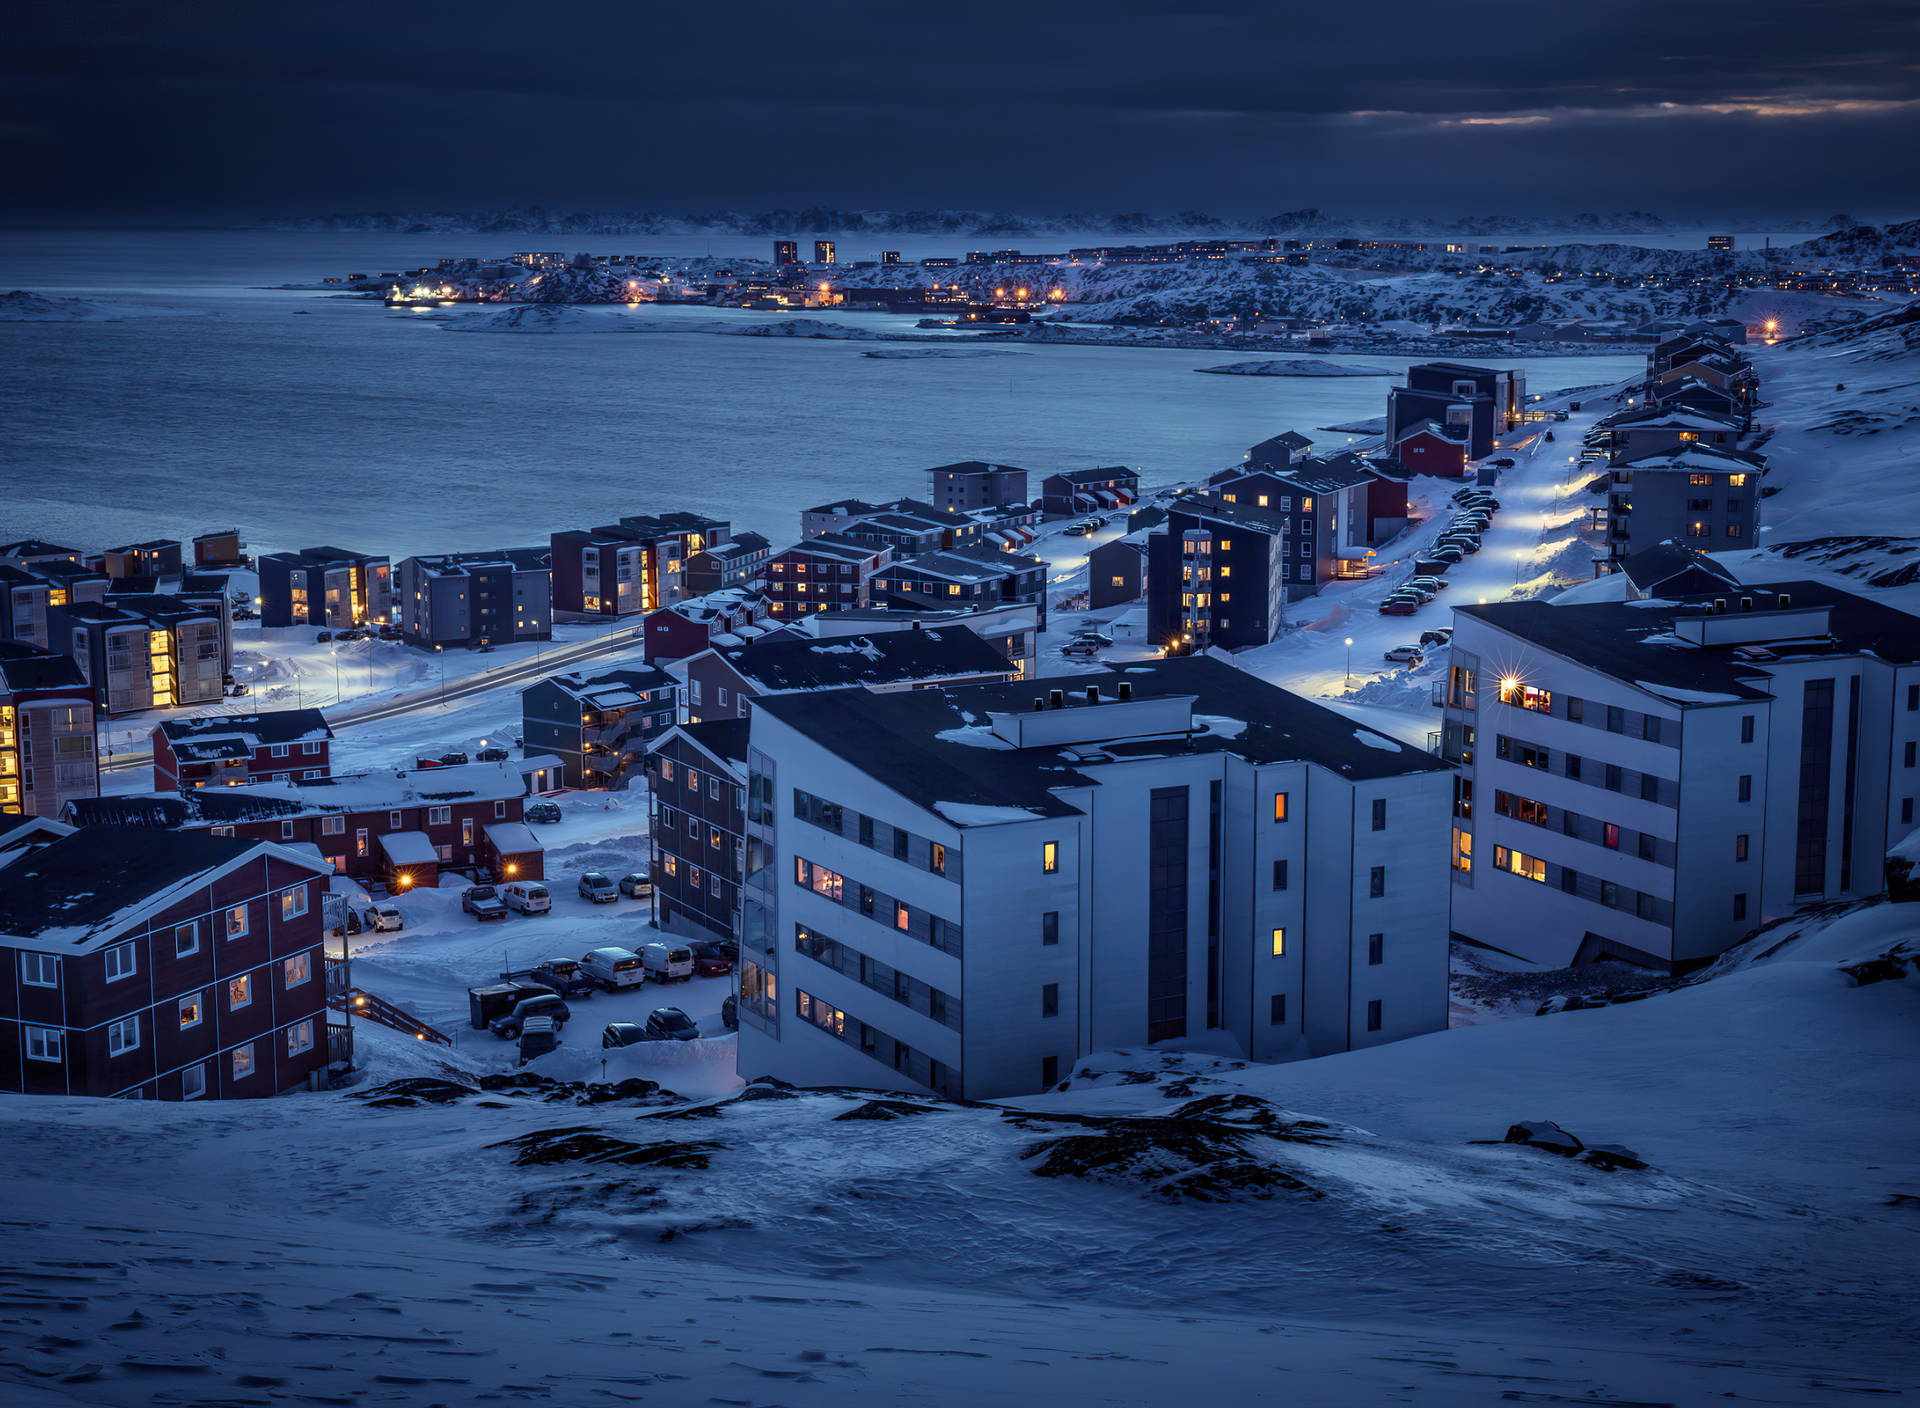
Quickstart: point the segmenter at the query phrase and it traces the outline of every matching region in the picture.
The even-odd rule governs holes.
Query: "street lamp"
[[[1351,651],[1354,641],[1349,637],[1344,640],[1346,651],[1346,665],[1345,670],[1346,674],[1345,687],[1350,688],[1351,684]]]

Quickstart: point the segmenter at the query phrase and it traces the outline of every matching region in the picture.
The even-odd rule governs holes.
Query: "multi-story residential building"
[[[1641,551],[1622,561],[1615,568],[1624,580],[1624,599],[1631,601],[1738,591],[1740,579],[1723,562],[1700,551],[1670,541]]]
[[[813,263],[819,265],[833,265],[836,261],[836,242],[830,239],[816,239],[813,243]]]
[[[144,827],[160,831],[201,830],[258,841],[315,848],[329,870],[365,882],[378,880],[394,890],[437,887],[443,871],[496,879],[539,879],[543,873],[543,848],[522,818],[528,771],[526,763],[477,763],[449,767],[249,784],[162,794],[119,794],[75,801],[63,809],[63,820],[82,825],[106,824]]]
[[[986,528],[978,519],[908,498],[875,505],[855,500],[817,506],[802,512],[803,542],[827,534],[891,550],[895,556],[979,546]]]
[[[1211,495],[1182,497],[1171,503],[1166,526],[1147,534],[1148,638],[1175,653],[1201,652],[1212,645],[1235,650],[1268,643],[1283,629],[1290,526],[1288,514]]]
[[[331,730],[319,709],[302,708],[243,715],[211,715],[163,721],[152,733],[153,785],[156,791],[188,791],[207,786],[223,787],[276,781],[309,780],[331,776]]]
[[[740,997],[740,1070],[809,1085],[874,1086],[982,1099],[1037,1092],[1056,1084],[1089,1052],[1223,1034],[1256,1061],[1341,1052],[1444,1028],[1447,1008],[1447,768],[1436,759],[1212,659],[1196,657],[1129,666],[1124,675],[1073,676],[1000,687],[783,694],[763,699],[751,717]]]
[[[704,938],[738,940],[740,888],[744,875],[744,817],[748,723],[743,719],[720,719],[673,727],[648,746],[646,763],[651,795],[651,870],[655,923],[669,932]]]
[[[748,586],[762,576],[771,551],[769,539],[749,530],[734,536],[724,543],[713,544],[688,555],[683,568],[682,589],[691,596],[704,596],[717,591]]]
[[[1288,600],[1315,594],[1324,583],[1364,568],[1373,517],[1370,506],[1376,477],[1358,456],[1343,455],[1325,459],[1306,459],[1285,471],[1236,465],[1209,477],[1209,493],[1229,503],[1284,515],[1288,523],[1288,559],[1280,570]]]
[[[1734,344],[1723,334],[1723,330],[1696,323],[1655,342],[1648,352],[1648,372],[1650,378],[1656,378],[1677,365],[1707,357],[1745,356],[1736,352]]]
[[[0,639],[45,649],[48,645],[48,611],[52,587],[46,578],[24,567],[0,562]]]
[[[554,610],[578,618],[608,618],[653,610],[683,597],[682,573],[688,556],[729,540],[729,523],[686,511],[663,514],[623,516],[617,523],[585,530],[565,530],[551,534],[552,595]]]
[[[1294,430],[1289,430],[1262,441],[1250,448],[1246,457],[1248,465],[1283,470],[1306,459],[1311,453],[1313,443],[1309,438]]]
[[[870,541],[833,533],[808,536],[794,545],[770,557],[762,571],[770,615],[776,622],[788,622],[823,611],[840,611],[869,606],[872,602],[871,580],[892,558],[891,551]]]
[[[0,642],[0,815],[56,818],[67,801],[98,794],[94,699],[75,661],[66,655],[15,642]]]
[[[98,711],[109,717],[156,708],[183,707],[217,702],[224,697],[225,651],[221,616],[213,609],[166,596],[126,595],[104,604],[82,603],[50,608],[50,639],[73,658],[92,691]]]
[[[1713,385],[1699,378],[1691,376],[1649,385],[1648,400],[1668,410],[1693,410],[1736,420],[1744,433],[1751,428],[1751,415],[1741,395],[1735,391]]]
[[[521,548],[409,557],[398,564],[396,616],[408,642],[424,647],[476,647],[552,638],[553,614],[549,549]]]
[[[774,240],[774,262],[776,266],[788,266],[798,263],[798,246],[795,240]]]
[[[527,755],[546,754],[559,757],[564,787],[576,789],[617,789],[626,785],[634,768],[642,761],[646,745],[679,720],[678,682],[665,671],[648,664],[609,670],[593,675],[576,673],[553,676],[522,691],[523,745]]]
[[[685,599],[647,614],[642,625],[645,658],[649,664],[687,658],[717,643],[733,643],[757,638],[779,627],[771,620],[771,607],[766,593],[756,587],[727,589]]]
[[[100,568],[112,579],[177,575],[183,571],[183,551],[181,542],[171,540],[157,539],[108,549],[101,554]]]
[[[876,604],[904,610],[940,610],[961,606],[970,608],[1009,603],[1034,604],[1038,609],[1041,628],[1045,629],[1048,564],[1044,560],[989,547],[925,553],[893,561],[873,577],[872,593]]]
[[[52,607],[80,603],[99,603],[104,601],[112,583],[103,571],[76,561],[53,559],[30,561],[15,559],[17,563],[49,583],[48,606]]]
[[[200,533],[192,541],[194,567],[201,570],[214,570],[247,567],[251,562],[237,527]]]
[[[1467,447],[1464,430],[1431,419],[1421,419],[1402,429],[1393,442],[1393,458],[1407,473],[1446,478],[1464,478],[1467,465]]]
[[[321,898],[327,885],[325,864],[282,845],[217,836],[98,826],[75,831],[61,826],[58,840],[10,852],[0,878],[0,1088],[19,1093],[184,1100],[268,1096],[305,1084],[328,1063]]]
[[[1678,450],[1608,466],[1607,555],[1614,563],[1670,540],[1704,552],[1737,550],[1756,547],[1761,483],[1766,460],[1760,456],[1691,443]]]
[[[223,681],[230,675],[233,655],[231,582],[225,573],[184,573],[173,575],[125,578],[108,581],[102,601],[109,605],[119,605],[131,597],[170,597],[215,617],[219,624]]]
[[[81,565],[84,554],[78,549],[34,539],[26,539],[0,544],[0,561],[13,561],[35,565],[62,562],[72,565]]]
[[[1144,529],[1129,533],[1092,549],[1088,554],[1089,572],[1089,607],[1095,611],[1136,601],[1145,595],[1151,532]]]
[[[1611,414],[1601,424],[1611,460],[1624,461],[1671,453],[1696,444],[1718,449],[1735,450],[1741,437],[1741,424],[1738,419],[1685,408],[1650,405]]]
[[[1463,438],[1469,458],[1480,459],[1493,454],[1498,437],[1520,425],[1526,400],[1524,372],[1441,361],[1409,366],[1405,386],[1388,389],[1387,442],[1396,445],[1403,433],[1425,421],[1435,421],[1445,432]]]
[[[1453,928],[1471,938],[1549,967],[1610,958],[1676,972],[1705,963],[1757,927],[1805,905],[1879,894],[1885,849],[1913,830],[1920,781],[1920,618],[1818,583],[1780,581],[1671,600],[1572,604],[1520,601],[1457,608],[1443,707],[1442,755],[1459,764],[1455,810]]]
[[[263,555],[258,562],[262,626],[270,627],[305,625],[332,627],[390,623],[393,618],[391,563],[385,555],[368,555],[334,547],[317,547]]]
[[[1041,480],[1039,505],[1043,513],[1049,515],[1069,515],[1128,507],[1139,497],[1139,474],[1121,465],[1050,473]]]
[[[688,721],[748,717],[750,699],[787,692],[833,690],[856,686],[882,692],[928,688],[943,684],[1006,681],[1015,677],[1015,666],[964,624],[921,629],[892,630],[852,636],[807,637],[796,631],[782,631],[746,645],[714,648],[686,662]]]
[[[964,512],[1015,504],[1025,504],[1028,498],[1029,470],[979,461],[964,461],[929,469],[932,501],[936,507],[953,512]]]

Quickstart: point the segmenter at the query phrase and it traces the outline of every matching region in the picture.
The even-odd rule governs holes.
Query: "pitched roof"
[[[836,533],[825,533],[806,538],[782,550],[774,556],[784,556],[790,553],[812,554],[848,562],[862,561],[888,551],[871,542]]]
[[[1182,495],[1169,503],[1170,515],[1184,514],[1210,521],[1248,529],[1276,537],[1288,532],[1291,520],[1285,511],[1226,501],[1220,494]],[[1275,471],[1261,471],[1270,474]]]
[[[971,460],[933,467],[926,472],[932,473],[965,474],[976,474],[981,475],[1003,473],[1029,474],[1028,470],[1021,468],[996,464],[977,460]]]
[[[1703,571],[1727,583],[1737,583],[1739,579],[1727,566],[1705,553],[1671,540],[1666,540],[1654,546],[1633,554],[1623,560],[1619,569],[1638,588],[1646,590],[1690,570]]]
[[[664,670],[647,664],[603,671],[591,676],[578,673],[552,676],[542,683],[555,685],[588,707],[603,709],[620,709],[638,705],[640,694],[676,684],[674,677]]]
[[[87,683],[76,662],[69,657],[19,642],[0,641],[0,686],[9,691],[68,689],[87,690]]]
[[[725,766],[738,777],[742,778],[746,775],[750,723],[747,719],[721,718],[674,726],[649,743],[646,749],[648,753],[657,752],[674,738],[682,738],[712,759]]]
[[[932,629],[878,632],[874,634],[818,638],[781,633],[742,645],[715,648],[717,653],[762,694],[995,674],[1012,674],[1014,667],[1001,653],[965,626],[945,625]]]
[[[52,952],[88,952],[213,878],[265,850],[320,874],[331,867],[267,843],[208,834],[103,826],[82,828],[42,848],[24,853],[0,870],[0,943]]]
[[[212,715],[163,721],[158,727],[177,756],[185,760],[203,761],[246,756],[256,747],[331,739],[332,732],[320,710],[308,708],[235,715]]]

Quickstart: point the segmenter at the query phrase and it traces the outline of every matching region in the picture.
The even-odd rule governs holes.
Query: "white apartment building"
[[[1445,698],[1442,755],[1459,764],[1453,826],[1453,927],[1473,939],[1550,967],[1613,958],[1677,972],[1705,963],[1763,923],[1810,904],[1882,893],[1884,851],[1914,828],[1920,771],[1920,618],[1821,584],[1788,582],[1725,588],[1686,598],[1557,606],[1545,601],[1511,602],[1457,609]]]
[[[738,1069],[807,1085],[850,1084],[986,1098],[1036,1092],[1062,1079],[1087,1052],[1219,1034],[1255,1060],[1287,1060],[1363,1047],[1444,1028],[1447,1011],[1449,769],[1437,759],[1207,657],[1185,657],[1096,675],[882,694],[859,689],[765,695],[751,714]]]

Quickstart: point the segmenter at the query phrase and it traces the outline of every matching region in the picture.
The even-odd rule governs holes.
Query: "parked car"
[[[475,760],[481,762],[502,762],[510,760],[511,754],[508,749],[497,747],[490,747],[479,750],[475,755]]]
[[[1111,636],[1091,628],[1087,628],[1075,632],[1072,638],[1073,643],[1087,642],[1103,648],[1112,646],[1114,642]]]
[[[1390,595],[1389,599],[1408,597],[1416,600],[1419,604],[1423,605],[1432,600],[1437,593],[1433,590],[1423,586],[1407,584]]]
[[[733,971],[734,961],[731,956],[721,951],[718,945],[703,941],[694,941],[688,945],[693,954],[695,976],[706,977],[726,976]]]
[[[1554,412],[1554,419],[1558,422],[1566,422],[1569,418],[1569,411],[1565,409],[1559,409]]]
[[[551,1018],[556,1025],[564,1025],[570,1018],[571,1012],[565,1001],[556,993],[548,992],[526,998],[516,1003],[508,1013],[493,1020],[488,1028],[495,1036],[507,1041],[518,1038],[527,1019],[533,1017]]]
[[[691,949],[684,945],[655,942],[644,945],[640,950],[648,977],[655,982],[687,981],[694,976],[694,958]]]
[[[1511,469],[1515,467],[1516,461],[1511,457],[1503,457],[1490,460],[1486,462],[1493,467],[1501,469]]]
[[[482,921],[504,919],[508,911],[498,894],[496,887],[489,884],[480,884],[467,887],[462,896],[462,910]]]
[[[464,752],[455,750],[442,754],[438,760],[443,766],[451,766],[464,765],[469,762],[469,756]]]
[[[596,871],[587,871],[580,876],[577,885],[579,897],[586,898],[595,903],[610,903],[617,902],[620,893],[614,882],[603,873]]]
[[[396,906],[388,902],[376,902],[367,906],[363,913],[363,922],[366,930],[372,932],[398,932],[404,929],[403,917]]]
[[[551,912],[551,897],[546,885],[537,881],[515,881],[500,887],[499,897],[506,908],[525,914],[544,914]]]
[[[1453,631],[1453,627],[1441,627],[1424,631],[1419,639],[1421,646],[1443,646],[1449,644]]]
[[[549,1053],[561,1045],[560,1024],[545,1016],[533,1016],[526,1019],[518,1034],[518,1064],[525,1064],[541,1055]]]
[[[1397,615],[1413,615],[1418,609],[1419,603],[1412,599],[1389,599],[1381,604],[1379,608],[1380,614]]]
[[[598,985],[595,979],[584,971],[576,960],[565,958],[551,958],[535,965],[527,974],[531,981],[546,986],[566,998],[591,997]]]
[[[645,1030],[639,1023],[623,1022],[610,1023],[604,1027],[601,1036],[601,1045],[603,1049],[616,1049],[642,1043],[649,1039]]]
[[[1455,564],[1463,560],[1465,553],[1462,548],[1451,545],[1442,545],[1437,547],[1429,554],[1433,559],[1450,565]]]
[[[332,641],[334,634],[330,631],[321,631],[316,634],[315,639],[316,643],[327,643]]]
[[[619,892],[629,897],[637,899],[647,899],[653,895],[653,886],[648,875],[638,872],[633,872],[622,876],[618,883]]]
[[[672,1007],[655,1009],[646,1020],[646,1032],[651,1039],[664,1039],[687,1041],[698,1039],[699,1035],[697,1024],[680,1009]]]
[[[738,1030],[738,1009],[737,996],[730,994],[723,1001],[721,1009],[721,1019],[724,1026],[729,1030]]]
[[[1410,646],[1402,646],[1389,649],[1384,652],[1384,659],[1389,662],[1404,663],[1417,667],[1423,663],[1423,654],[1420,649]]]
[[[539,824],[552,824],[562,821],[562,812],[558,805],[550,801],[541,800],[529,802],[524,806],[523,815],[526,822]]]
[[[608,946],[592,950],[581,956],[580,967],[608,993],[642,986],[646,980],[645,964],[640,955],[627,948]]]
[[[1430,574],[1417,574],[1407,579],[1407,586],[1428,589],[1435,592],[1447,589],[1450,584],[1444,579],[1438,576]]]
[[[1102,647],[1096,643],[1089,641],[1074,640],[1061,647],[1061,653],[1064,657],[1083,658],[1091,658],[1097,655]]]
[[[1084,523],[1077,522],[1067,526],[1063,531],[1064,535],[1071,536],[1086,536],[1093,531]]]

